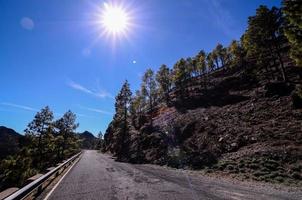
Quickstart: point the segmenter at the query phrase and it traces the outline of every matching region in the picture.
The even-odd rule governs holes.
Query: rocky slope
[[[118,135],[112,123],[108,129],[105,136],[106,147],[105,151],[113,153],[121,160],[136,163],[144,163],[165,164],[179,168],[187,167],[195,169],[206,168],[208,172],[217,172],[225,174],[235,174],[241,177],[264,181],[277,182],[285,182],[291,184],[302,184],[302,109],[293,104],[293,92],[300,80],[296,76],[295,68],[287,68],[288,73],[293,81],[289,84],[278,82],[269,83],[263,74],[255,76],[245,69],[221,70],[211,74],[208,78],[208,86],[206,90],[199,87],[202,83],[203,78],[196,78],[187,89],[187,96],[185,100],[180,102],[175,99],[171,106],[159,105],[156,111],[152,113],[152,126],[148,116],[137,116],[132,118],[128,133],[124,141],[125,148],[122,155],[117,155],[116,149],[120,148],[117,141]]]

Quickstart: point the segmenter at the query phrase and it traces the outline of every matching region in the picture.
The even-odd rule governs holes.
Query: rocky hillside
[[[23,137],[23,136],[18,133],[12,129],[2,126],[0,126],[0,160],[6,157],[6,156],[15,154],[19,149],[21,145]]]
[[[186,59],[182,58],[175,63],[171,69],[165,65],[161,66],[156,73],[151,69],[147,69],[142,77],[141,88],[133,95],[126,80],[116,98],[115,107],[116,113],[105,134],[105,146],[104,151],[109,152],[116,156],[117,160],[136,163],[152,163],[180,168],[203,169],[208,172],[218,174],[235,175],[247,179],[302,185],[302,79],[301,40],[301,28],[298,14],[299,3],[292,1],[285,1],[282,8],[273,7],[270,9],[262,5],[257,8],[255,15],[248,17],[246,30],[239,41],[234,40],[226,47],[219,43],[212,51],[208,52],[202,50],[195,55]]]
[[[219,172],[225,174],[235,174],[241,177],[274,182],[285,182],[291,184],[301,184],[302,176],[302,109],[293,104],[294,93],[298,80],[291,83],[275,82],[267,82],[259,76],[255,80],[246,69],[234,69],[229,71],[220,70],[209,75],[209,86],[206,90],[199,87],[202,78],[192,80],[191,86],[187,88],[188,96],[181,102],[174,100],[170,107],[162,104],[157,107],[156,111],[152,113],[152,124],[149,115],[136,116],[131,119],[128,133],[124,138],[124,149],[122,154],[119,150],[118,133],[112,122],[105,135],[106,146],[104,150],[116,155],[119,160],[136,163],[151,163],[181,168],[201,169],[206,168],[208,172]],[[288,73],[295,76],[297,68],[288,68]]]

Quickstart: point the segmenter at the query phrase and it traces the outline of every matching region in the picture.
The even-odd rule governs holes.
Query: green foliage
[[[128,81],[126,80],[121,89],[119,93],[116,97],[115,108],[116,113],[115,116],[116,119],[121,121],[125,122],[127,121],[128,111],[129,105],[130,107],[132,92],[130,91],[130,87]]]
[[[129,110],[130,110],[132,91],[131,93],[130,87],[128,81],[125,81],[119,93],[116,97],[115,108],[116,111],[112,124],[113,129],[116,130],[116,134],[115,138],[117,145],[118,143],[118,148],[115,153],[117,153],[118,156],[122,156],[126,152],[125,147],[126,140],[128,139],[128,131],[129,127],[128,118]]]
[[[75,151],[80,148],[79,147],[79,141],[76,135],[75,134],[75,130],[80,125],[76,123],[76,115],[69,110],[64,114],[62,118],[59,119],[54,123],[57,130],[57,135],[60,136],[59,141],[58,140],[59,146],[56,147],[57,156],[61,159],[71,155]]]
[[[27,128],[25,129],[25,133],[28,135],[32,136],[32,142],[33,146],[36,151],[35,153],[38,157],[36,161],[38,169],[42,169],[44,167],[43,164],[45,157],[44,155],[47,150],[45,150],[49,147],[47,145],[49,141],[45,140],[49,140],[49,136],[53,131],[53,125],[52,127],[53,121],[53,114],[50,110],[48,106],[44,107],[46,108],[41,109],[41,111],[36,114],[32,122],[29,123]]]
[[[156,81],[158,82],[159,88],[159,95],[164,98],[165,98],[166,103],[168,104],[170,100],[169,95],[170,92],[172,87],[171,72],[169,68],[165,65],[162,65],[156,75]]]
[[[147,69],[144,75],[143,74],[141,89],[142,94],[148,102],[149,108],[149,109],[152,113],[153,109],[154,105],[155,105],[155,101],[157,100],[157,84],[155,78],[154,73],[152,69]]]
[[[277,65],[277,60],[280,64],[280,72],[284,81],[288,81],[286,75],[281,54],[281,49],[280,47],[284,38],[282,30],[283,20],[281,10],[275,7],[269,9],[265,6],[261,5],[256,11],[256,16],[250,16],[248,20],[248,27],[243,37],[243,46],[247,52],[247,56],[254,58],[257,58],[257,62],[262,66],[270,63],[270,61],[274,62],[274,65]]]
[[[206,58],[207,63],[209,70],[213,71],[215,68],[214,60],[213,55],[212,53],[209,53]]]
[[[36,114],[32,122],[30,122],[25,130],[25,141],[21,150],[16,154],[1,161],[0,166],[0,189],[12,186],[22,186],[26,179],[41,171],[45,170],[47,167],[54,166],[55,164],[79,151],[79,141],[75,133],[75,129],[79,126],[75,122],[76,118],[75,114],[70,111],[66,112],[61,119],[54,122],[53,119],[53,114],[48,105]]]
[[[104,144],[103,132],[102,134],[101,130],[98,134],[97,138],[97,142],[96,149],[100,149],[99,150],[103,148]]]
[[[219,44],[218,43],[216,47],[213,51],[212,54],[213,54],[216,65],[217,68],[222,67],[224,67],[227,61],[228,56],[227,51],[227,49],[222,46],[224,45]],[[220,66],[219,67],[219,62],[222,65]]]
[[[230,58],[229,58],[231,63],[230,64],[234,66],[240,65],[241,66],[242,66],[244,57],[244,51],[242,46],[240,42],[235,40],[232,40],[232,41],[229,47],[228,46],[228,50]]]
[[[25,149],[22,153],[12,156],[10,156],[3,160],[0,164],[0,180],[1,178],[0,184],[0,188],[3,188],[13,186],[22,186],[22,185],[26,179],[32,176],[38,172],[35,168],[32,168],[32,162],[33,162],[28,151],[25,155],[24,151],[26,151]]]
[[[205,74],[207,70],[206,56],[207,58],[205,51],[201,50],[197,55],[195,58],[196,60],[196,70],[198,73],[196,74],[200,75]]]
[[[146,104],[146,100],[143,95],[142,95],[140,90],[138,90],[135,92],[135,96],[133,97],[132,98],[129,110],[130,114],[133,116],[140,114],[145,110],[142,109],[144,109]]]
[[[173,70],[173,81],[175,85],[178,95],[181,99],[183,99],[186,93],[186,86],[190,77],[190,70],[187,69],[186,61],[183,59],[181,59],[174,65]]]
[[[285,16],[286,22],[285,30],[285,34],[291,46],[290,54],[291,56],[298,66],[302,67],[302,57],[301,59],[302,51],[302,4],[300,0],[283,0],[282,5],[283,3],[283,12]]]

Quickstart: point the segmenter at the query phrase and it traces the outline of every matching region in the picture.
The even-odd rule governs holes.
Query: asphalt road
[[[211,178],[193,173],[187,173],[186,171],[167,169],[159,166],[149,165],[134,165],[126,163],[115,162],[110,156],[98,153],[97,151],[85,151],[79,162],[77,163],[54,190],[48,198],[52,200],[82,200],[86,199],[119,200],[141,200],[145,199],[160,200],[170,200],[175,199],[179,200],[183,199],[187,200],[224,199],[240,199],[244,200],[255,199],[259,200],[262,199],[302,199],[302,192],[292,192],[284,191],[280,189],[278,190],[268,186],[258,186],[255,184],[240,183],[222,179]]]

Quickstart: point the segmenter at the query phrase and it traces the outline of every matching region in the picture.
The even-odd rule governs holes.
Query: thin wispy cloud
[[[21,109],[29,111],[38,111],[38,109],[28,106],[24,105],[16,104],[8,102],[1,102],[0,105],[10,107]]]
[[[73,81],[68,81],[68,83],[67,83],[70,88],[71,86],[71,88],[82,92],[99,98],[113,98],[113,96],[108,92],[104,90],[99,90],[97,91],[89,89],[80,84]]]
[[[97,117],[84,114],[78,113],[74,113],[77,115],[75,116],[86,118],[97,118]]]
[[[206,1],[208,5],[208,9],[211,17],[210,18],[211,22],[215,24],[215,25],[218,29],[222,30],[225,35],[231,38],[234,38],[236,35],[236,23],[235,25],[236,20],[235,19],[227,9],[224,5],[223,7],[221,0],[212,0],[210,1]]]
[[[93,108],[82,106],[79,105],[80,108],[85,110],[98,113],[102,114],[111,115],[114,113],[107,111],[101,109]]]

